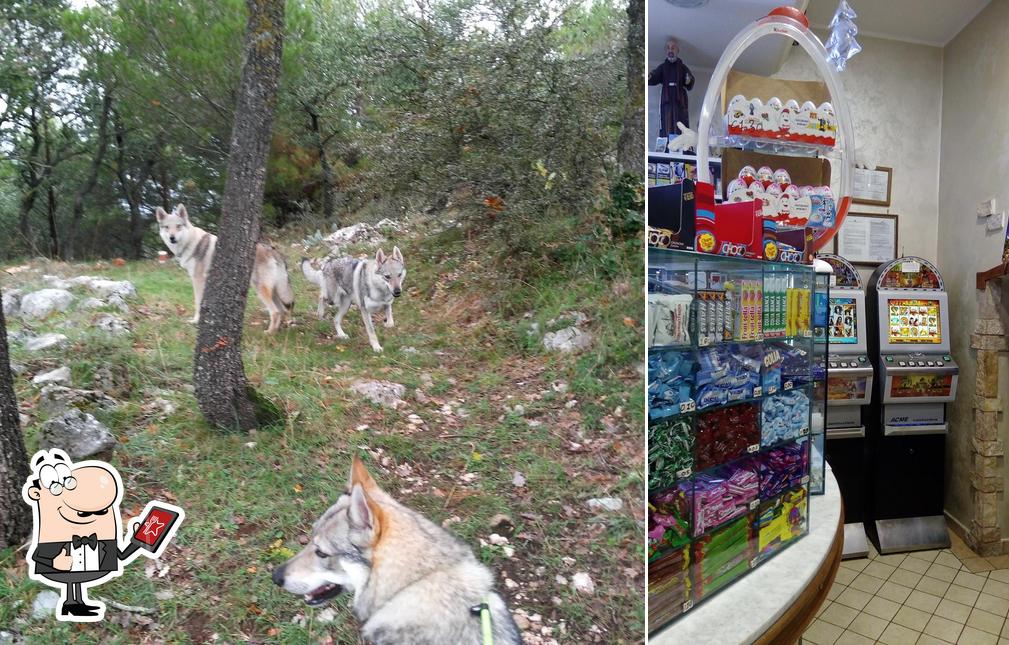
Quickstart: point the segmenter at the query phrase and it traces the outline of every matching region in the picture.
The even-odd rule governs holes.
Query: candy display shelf
[[[650,248],[648,256],[649,311],[648,358],[649,438],[649,632],[656,631],[805,536],[809,529],[810,453],[814,391],[812,306],[816,292],[813,269],[809,265],[777,263],[682,251]]]
[[[795,157],[832,158],[836,157],[834,146],[830,145],[790,141],[779,139],[763,138],[744,135],[726,135],[711,138],[711,146],[721,148],[732,148],[769,154]]]

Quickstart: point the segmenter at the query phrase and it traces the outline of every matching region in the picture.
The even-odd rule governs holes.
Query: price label
[[[695,401],[691,399],[681,403],[679,408],[681,413],[691,412],[696,409],[696,405]]]
[[[693,605],[693,601],[691,600],[687,600],[689,601],[684,602],[682,606],[682,610],[685,612],[690,610],[691,609]]]
[[[798,436],[801,437],[805,436],[809,434],[809,429],[808,427],[804,427],[799,430]]]
[[[809,329],[804,329],[802,335],[803,337],[807,337],[807,338],[812,336],[812,331]]]
[[[783,383],[783,391],[788,391],[792,389],[794,384],[790,380]]]
[[[747,452],[753,454],[751,453],[755,453],[759,451],[760,445],[758,444],[754,444],[747,447]]]
[[[759,504],[759,499],[755,499],[750,502],[749,506],[749,510],[754,510],[758,508]]]
[[[769,386],[767,390],[767,395],[771,395],[775,394],[778,390],[777,386]]]
[[[758,333],[756,336],[756,340],[759,341],[763,341],[765,337],[763,333]]]
[[[804,485],[808,484],[809,480],[810,482],[810,477],[808,474],[801,479],[801,484]]]
[[[749,560],[749,568],[751,569],[755,568],[758,562],[758,558],[754,557]]]
[[[676,471],[676,477],[680,479],[690,477],[692,473],[692,469],[689,467]]]
[[[761,397],[762,395],[762,386],[758,386],[753,388],[753,396],[754,398]]]
[[[901,271],[904,273],[918,273],[921,267],[920,263],[916,261],[903,261],[901,264]]]
[[[710,345],[711,343],[711,338],[707,336],[701,336],[698,342],[700,347],[706,347]]]

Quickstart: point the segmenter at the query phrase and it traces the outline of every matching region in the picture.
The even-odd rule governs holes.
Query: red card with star
[[[131,541],[138,546],[153,552],[157,552],[163,542],[172,532],[172,528],[179,518],[180,514],[173,510],[156,505],[151,505],[149,511],[140,521]]]

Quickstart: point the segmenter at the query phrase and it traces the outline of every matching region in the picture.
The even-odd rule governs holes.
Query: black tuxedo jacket
[[[53,568],[53,559],[67,549],[73,547],[70,541],[64,542],[39,543],[32,557],[35,563],[35,573],[42,575],[66,573],[70,572]],[[120,555],[117,540],[98,540],[97,545],[99,557],[99,564],[98,571],[107,573],[118,570],[119,566],[118,562]]]

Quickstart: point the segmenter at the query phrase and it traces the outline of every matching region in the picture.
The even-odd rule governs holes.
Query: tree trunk
[[[19,410],[13,386],[13,377],[10,368],[5,319],[0,306],[0,550],[21,545],[32,530],[32,509],[22,500],[21,491],[24,483],[30,472],[27,455],[20,427]]]
[[[322,188],[322,210],[324,219],[338,227],[339,223],[335,221],[333,197],[333,173],[331,164],[326,150],[325,141],[321,128],[318,114],[310,107],[306,105],[306,110],[309,116],[311,129],[315,136],[320,165]]]
[[[249,11],[245,40],[245,55],[235,112],[217,245],[207,280],[209,285],[201,307],[194,364],[195,395],[207,423],[220,428],[249,430],[257,427],[256,410],[249,393],[241,352],[244,314],[258,236],[266,174],[266,165],[276,104],[284,28],[284,0],[245,0]]]
[[[74,196],[72,215],[68,234],[65,238],[62,251],[64,259],[74,259],[79,225],[83,217],[85,200],[95,187],[100,169],[107,149],[108,137],[108,130],[107,126],[112,103],[112,89],[106,89],[102,101],[101,112],[99,118],[97,137],[97,147],[93,157],[89,174]]]
[[[59,242],[58,229],[56,219],[56,197],[54,188],[50,180],[47,187],[47,218],[49,226],[49,234],[50,238],[49,253],[50,258],[55,259],[59,258]],[[43,120],[43,145],[45,164],[46,169],[45,174],[46,178],[51,178],[53,166],[53,161],[51,152],[50,135],[48,127],[48,119]]]
[[[644,0],[628,0],[627,13],[628,21],[627,44],[627,95],[625,104],[623,121],[618,141],[617,159],[620,171],[641,175],[644,182],[644,167],[645,145],[644,140],[645,118],[645,71],[644,67],[645,55],[645,11]]]

